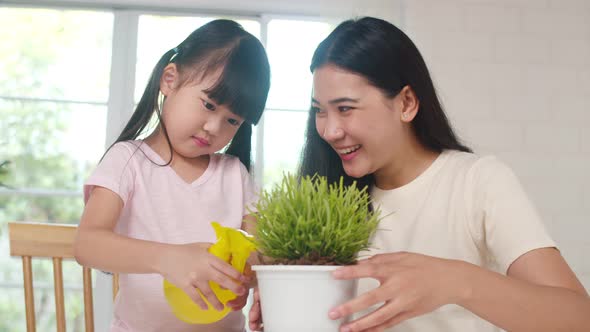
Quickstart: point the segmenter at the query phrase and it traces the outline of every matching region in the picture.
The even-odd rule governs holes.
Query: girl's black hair
[[[153,70],[143,94],[132,116],[113,145],[119,142],[137,139],[146,129],[155,112],[159,124],[168,142],[171,156],[166,165],[172,161],[172,148],[165,124],[161,116],[160,95],[160,81],[164,68],[170,63],[175,63],[182,79],[181,85],[199,81],[210,74],[222,69],[220,77],[215,84],[205,92],[216,104],[225,105],[234,113],[245,119],[224,153],[237,156],[249,171],[251,162],[251,143],[252,125],[258,123],[264,109],[270,85],[270,68],[266,52],[258,39],[243,29],[242,25],[230,20],[221,19],[209,22],[192,32],[184,41],[161,57]]]
[[[419,110],[411,125],[420,143],[428,149],[438,152],[447,149],[471,152],[469,148],[459,142],[445,114],[436,94],[435,88],[426,65],[419,51],[409,37],[391,23],[377,18],[365,17],[357,20],[348,20],[342,23],[325,39],[320,43],[313,55],[310,68],[311,72],[324,65],[333,65],[364,77],[374,86],[378,88],[388,97],[395,97],[406,84],[413,89],[419,101]],[[301,176],[317,174],[327,177],[330,183],[337,182],[342,175],[346,184],[351,184],[356,181],[359,188],[373,185],[374,181],[372,173],[356,180],[344,172],[341,160],[333,148],[320,137],[316,129],[315,113],[310,109],[306,132],[306,138],[302,152],[299,172]]]

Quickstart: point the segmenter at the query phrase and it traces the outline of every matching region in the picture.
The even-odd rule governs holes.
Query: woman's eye
[[[319,113],[323,112],[320,108],[315,106],[311,106],[310,108],[311,112],[315,113]]]
[[[240,121],[239,121],[235,119],[228,119],[228,123],[229,123],[233,126],[238,126],[240,125]]]
[[[215,105],[210,103],[205,100],[202,100],[203,102],[204,107],[209,110],[215,110]]]
[[[349,110],[353,109],[353,107],[345,106],[339,106],[338,109],[341,112],[345,112]]]

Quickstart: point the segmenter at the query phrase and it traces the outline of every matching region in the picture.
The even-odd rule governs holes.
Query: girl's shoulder
[[[211,161],[214,161],[218,165],[217,167],[225,171],[232,170],[246,170],[246,168],[243,164],[238,157],[231,155],[223,153],[216,153],[211,156]]]
[[[162,161],[160,156],[150,148],[148,144],[140,140],[130,140],[115,143],[109,148],[105,154],[105,158],[112,158],[112,157],[125,159],[129,161],[135,160],[140,162],[144,161],[148,161],[152,162],[161,163]]]
[[[148,146],[144,142],[137,140],[132,140],[128,141],[124,141],[118,142],[112,145],[107,151],[105,155],[111,154],[115,154],[131,156],[132,155],[144,146]]]
[[[252,175],[246,167],[240,160],[238,157],[231,155],[220,153],[211,155],[213,173],[226,179],[233,179],[233,181],[244,183],[248,183],[252,181]]]

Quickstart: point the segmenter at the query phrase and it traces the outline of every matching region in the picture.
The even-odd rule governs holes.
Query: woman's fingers
[[[375,289],[359,296],[333,309],[329,313],[329,317],[332,319],[337,319],[348,316],[357,312],[367,309],[376,304],[384,302],[387,300],[385,293],[382,289]]]
[[[371,313],[361,317],[349,323],[345,324],[341,327],[340,331],[355,332],[364,331],[362,332],[375,331],[383,331],[385,326],[389,323],[393,323],[397,322],[392,319],[398,316],[403,319],[403,313],[400,313],[394,302],[387,302],[378,309]]]
[[[253,331],[260,331],[262,328],[262,314],[261,309],[259,292],[258,288],[255,288],[253,294],[253,304],[250,310],[249,315],[249,328]]]
[[[355,265],[346,266],[335,270],[332,274],[335,279],[346,279],[369,278],[381,279],[383,277],[388,277],[394,269],[401,266],[401,261],[412,256],[406,252],[395,252],[397,253],[379,254],[367,259],[361,260]]]
[[[382,265],[380,265],[369,263],[363,263],[365,264],[352,265],[339,268],[332,272],[332,276],[336,279],[342,279],[346,280],[350,279],[367,278],[374,278],[378,279],[382,272],[386,267]]]
[[[358,264],[366,264],[370,263],[375,264],[384,264],[398,262],[404,258],[408,257],[410,254],[407,252],[393,252],[395,253],[378,254],[371,257],[367,259],[360,260],[359,259]]]
[[[261,309],[260,304],[259,302],[255,302],[250,310],[249,315],[249,323],[250,329],[255,330],[256,330],[260,329],[261,325]]]

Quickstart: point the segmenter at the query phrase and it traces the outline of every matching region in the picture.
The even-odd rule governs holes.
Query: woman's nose
[[[331,121],[327,120],[325,128],[324,126],[324,131],[321,136],[327,141],[334,141],[340,139],[344,137],[344,131],[341,127],[340,124],[336,121]]]

